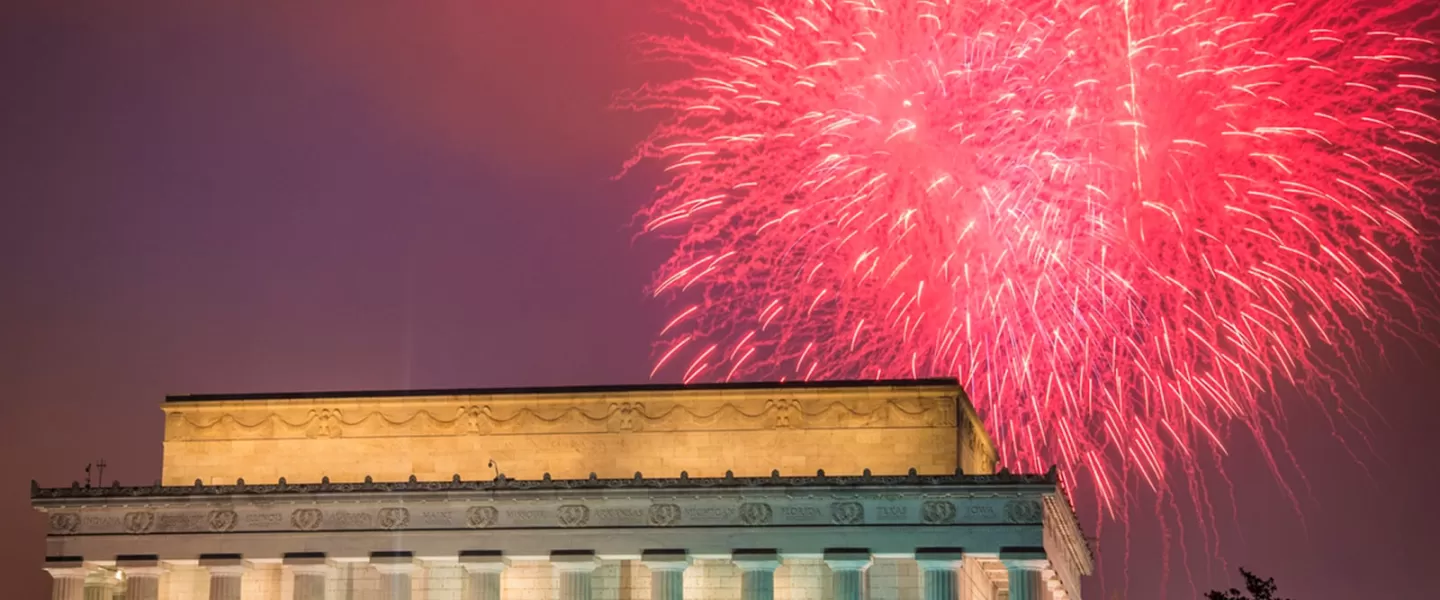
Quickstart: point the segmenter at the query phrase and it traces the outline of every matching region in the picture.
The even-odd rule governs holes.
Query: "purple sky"
[[[627,36],[666,25],[639,0],[470,0],[461,2],[380,3],[144,2],[108,3],[12,2],[0,9],[0,198],[0,391],[4,445],[0,458],[0,575],[15,598],[47,598],[42,518],[28,508],[28,479],[55,487],[82,478],[85,463],[103,457],[110,465],[105,478],[141,485],[159,477],[162,395],[184,393],[641,383],[647,380],[651,340],[667,310],[642,292],[664,243],[633,239],[632,218],[654,180],[609,181],[646,127],[646,118],[606,110],[611,93],[645,80],[645,68],[628,63]],[[1289,472],[1299,512],[1251,445],[1237,439],[1226,462],[1235,497],[1213,476],[1217,522],[1171,525],[1169,598],[1196,598],[1190,582],[1205,589],[1238,583],[1237,564],[1277,578],[1281,591],[1298,600],[1433,596],[1438,512],[1421,501],[1436,497],[1440,372],[1397,346],[1388,366],[1367,375],[1369,434],[1337,440],[1315,401],[1289,397],[1288,438],[1304,474]],[[1154,515],[1175,509],[1139,507],[1128,532],[1112,523],[1100,532],[1103,570],[1086,595],[1108,600],[1129,582],[1128,599],[1160,597],[1161,534]],[[1207,549],[1200,533],[1213,526],[1222,546]]]

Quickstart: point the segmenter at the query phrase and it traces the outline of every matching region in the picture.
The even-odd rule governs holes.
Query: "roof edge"
[[[810,382],[741,382],[732,383],[670,384],[477,388],[393,390],[326,391],[282,393],[166,395],[165,403],[200,402],[290,400],[360,398],[384,398],[530,394],[563,396],[568,395],[629,392],[685,392],[767,390],[806,390],[884,388],[960,387],[958,379],[942,378],[925,379],[877,380],[841,380]]]

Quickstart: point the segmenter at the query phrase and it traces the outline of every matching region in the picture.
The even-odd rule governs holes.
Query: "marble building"
[[[32,505],[48,517],[46,570],[53,576],[52,600],[762,600],[1064,600],[1080,598],[1080,582],[1093,568],[1092,555],[1054,473],[995,473],[995,450],[964,393],[954,380],[184,396],[166,398],[162,479],[149,486],[32,488]]]

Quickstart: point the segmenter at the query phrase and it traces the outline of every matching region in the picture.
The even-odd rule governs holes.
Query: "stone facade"
[[[347,394],[312,397],[187,397],[167,402],[165,481],[141,487],[31,489],[34,506],[48,515],[47,568],[55,578],[54,600],[109,599],[123,592],[125,600],[761,600],[971,600],[1079,597],[1079,578],[1092,570],[1090,554],[1053,471],[1041,475],[993,474],[993,449],[956,384],[932,381],[911,383],[723,386],[510,392],[376,394],[372,404]],[[441,455],[459,441],[473,444],[479,455]],[[476,461],[498,463],[488,474],[468,475]],[[411,471],[388,482],[374,475]],[[499,452],[505,448],[530,448],[534,454]],[[449,421],[436,416],[455,408]]]
[[[730,471],[741,476],[810,474],[822,469],[833,474],[858,474],[868,468],[875,472],[902,473],[912,467],[924,474],[993,471],[994,456],[984,432],[957,385],[934,384],[825,387],[777,386],[732,387],[572,388],[515,392],[451,391],[375,395],[245,396],[180,396],[167,400],[162,482],[168,485],[223,484],[242,479],[254,483],[278,481],[359,481],[368,476],[381,480],[402,480],[412,475],[427,480],[490,478],[499,470],[514,478],[583,478],[592,472],[603,478],[629,477],[636,472],[673,477],[683,470],[696,477],[715,477]]]

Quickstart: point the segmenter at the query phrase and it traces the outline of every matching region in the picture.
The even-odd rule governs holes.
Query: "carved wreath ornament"
[[[75,532],[78,528],[80,523],[80,519],[78,515],[73,513],[55,513],[50,515],[49,520],[49,528],[52,533],[61,534],[69,534]]]
[[[839,502],[831,504],[831,513],[833,523],[837,525],[854,525],[861,524],[864,519],[864,510],[862,505],[857,502]]]
[[[648,515],[648,521],[651,526],[660,527],[668,527],[674,525],[679,521],[681,514],[681,510],[679,506],[674,504],[655,504],[650,507]]]
[[[388,530],[402,529],[409,523],[410,514],[407,508],[384,508],[379,511],[377,521],[381,528]]]
[[[466,516],[466,523],[469,528],[488,528],[493,526],[498,519],[498,510],[491,506],[474,506],[467,509]]]
[[[235,511],[231,510],[218,510],[209,512],[207,519],[207,523],[210,530],[216,532],[227,532],[234,529],[237,521],[237,515]]]
[[[1041,505],[1038,501],[1030,500],[1012,500],[1007,502],[1004,508],[1007,520],[1012,523],[1022,524],[1039,523],[1043,521],[1043,511]]]
[[[767,525],[771,523],[773,516],[773,510],[769,504],[763,503],[745,503],[740,505],[739,509],[739,513],[742,523],[748,526],[756,526]]]
[[[559,524],[564,527],[582,527],[588,522],[589,512],[589,507],[582,505],[564,505],[559,507],[557,514]]]
[[[921,513],[923,522],[930,525],[941,524],[948,524],[953,522],[956,516],[956,509],[953,503],[946,501],[925,501],[922,505]]]
[[[323,519],[323,515],[319,509],[308,508],[306,509],[298,509],[292,512],[291,523],[294,528],[304,531],[312,531],[319,528]]]
[[[123,518],[123,525],[126,532],[132,534],[142,534],[147,533],[153,528],[155,521],[155,516],[153,512],[136,512],[126,513]]]

